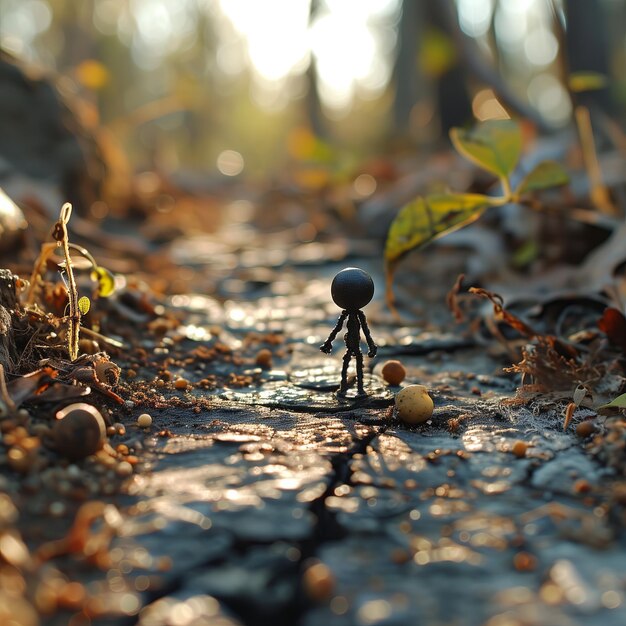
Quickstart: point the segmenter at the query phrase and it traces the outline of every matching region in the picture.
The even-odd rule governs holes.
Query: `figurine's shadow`
[[[356,388],[356,381],[348,380],[355,383],[343,394],[338,393],[341,376],[341,369],[333,364],[294,369],[284,380],[262,382],[259,387],[245,390],[229,390],[220,395],[226,399],[250,405],[257,405],[303,412],[338,412],[358,408],[378,408],[390,406],[394,402],[394,397],[380,377],[369,374],[364,374],[364,384],[365,394],[359,394]]]

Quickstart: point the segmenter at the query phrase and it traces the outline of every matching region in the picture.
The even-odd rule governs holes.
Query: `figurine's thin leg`
[[[349,365],[352,354],[349,349],[345,354],[343,358],[343,363],[339,393],[345,393],[348,388],[347,376],[348,370]]]
[[[363,358],[363,355],[359,349],[355,356],[356,360],[357,382],[357,392],[360,394],[365,394],[364,387]]]

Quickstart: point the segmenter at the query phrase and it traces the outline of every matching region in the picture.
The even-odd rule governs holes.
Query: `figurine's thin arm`
[[[332,343],[341,329],[348,314],[347,310],[343,310],[335,326],[331,332],[327,340],[327,343]]]
[[[362,329],[364,333],[367,343],[369,350],[371,356],[375,356],[377,350],[377,346],[372,339],[365,315],[362,311],[358,310],[358,314]]]

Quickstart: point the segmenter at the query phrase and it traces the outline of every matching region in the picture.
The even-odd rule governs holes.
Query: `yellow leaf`
[[[551,187],[555,187],[567,184],[570,180],[567,172],[562,165],[554,161],[545,161],[540,163],[526,176],[517,189],[517,193],[521,194]]]
[[[392,223],[387,238],[385,250],[385,259],[388,264],[392,263],[408,252],[426,244],[435,238],[462,226],[476,219],[489,206],[495,204],[494,200],[486,196],[478,194],[455,194],[449,193],[428,196],[426,200],[420,197],[403,207]]]
[[[96,91],[104,87],[108,82],[110,77],[108,69],[99,61],[92,59],[87,59],[79,64],[75,70],[76,77],[79,83],[88,89]]]
[[[115,291],[115,280],[112,274],[105,268],[98,266],[91,274],[92,278],[98,282],[98,295],[102,297],[108,297]]]
[[[604,75],[596,72],[575,72],[570,74],[569,79],[569,87],[571,91],[576,93],[581,92],[601,89],[607,86],[608,82],[608,78]]]
[[[89,312],[90,308],[90,303],[91,305],[89,298],[85,296],[82,297],[78,299],[78,306],[79,310],[82,315],[86,315]]]
[[[518,162],[522,147],[522,136],[519,124],[512,120],[486,120],[470,129],[454,128],[449,133],[454,146],[460,154],[484,169],[500,177],[506,177],[511,174]]]

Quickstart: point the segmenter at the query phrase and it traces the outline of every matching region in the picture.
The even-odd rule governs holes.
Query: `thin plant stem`
[[[67,276],[67,288],[69,304],[68,327],[68,353],[71,361],[74,361],[78,355],[79,344],[80,322],[81,315],[78,305],[78,292],[73,272],[70,252],[69,239],[67,229],[67,224],[71,216],[72,206],[70,203],[66,203],[61,207],[60,217],[58,223],[61,232],[61,236],[57,244],[61,246],[64,254]]]
[[[578,106],[575,110],[575,118],[580,138],[584,162],[590,182],[591,192],[590,190],[591,200],[597,209],[606,214],[615,215],[617,212],[610,199],[608,191],[603,180],[594,140],[589,111],[585,106]]]

